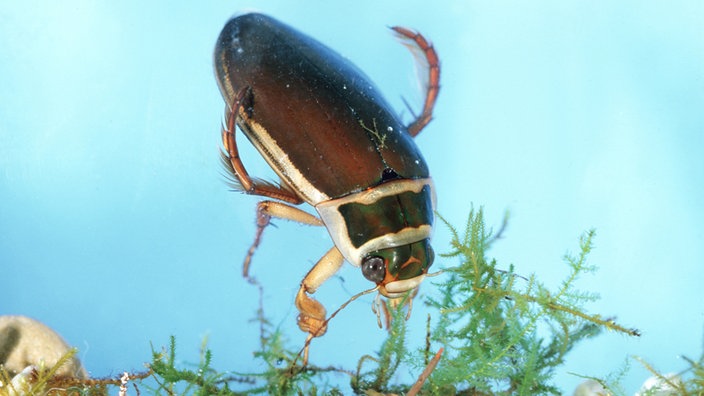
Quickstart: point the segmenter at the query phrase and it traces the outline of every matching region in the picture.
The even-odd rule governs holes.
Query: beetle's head
[[[361,267],[364,277],[378,285],[381,294],[389,298],[399,298],[405,293],[419,286],[433,262],[434,258],[434,253],[428,238],[405,245],[378,250],[369,253],[362,260]]]

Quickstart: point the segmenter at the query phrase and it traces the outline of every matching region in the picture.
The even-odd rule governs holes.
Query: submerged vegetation
[[[637,330],[618,325],[614,320],[586,312],[584,305],[596,299],[595,294],[577,290],[575,283],[580,276],[595,271],[587,262],[595,231],[588,231],[580,238],[578,253],[565,255],[564,260],[570,271],[557,288],[549,288],[533,276],[520,276],[514,266],[501,267],[496,261],[487,257],[486,252],[497,240],[504,227],[494,233],[486,229],[482,211],[471,211],[465,228],[461,231],[447,224],[452,234],[451,249],[444,257],[458,259],[460,265],[444,269],[444,275],[433,280],[434,288],[423,302],[431,308],[424,340],[409,340],[403,305],[387,307],[392,318],[388,335],[377,352],[361,356],[356,367],[319,367],[312,364],[302,368],[298,356],[301,345],[291,345],[283,334],[267,320],[261,296],[255,319],[260,329],[260,349],[254,352],[254,358],[265,363],[263,372],[249,373],[220,372],[211,367],[212,352],[203,344],[200,361],[195,369],[179,368],[176,357],[176,340],[172,336],[168,348],[153,352],[152,361],[144,373],[126,373],[115,378],[86,380],[55,378],[51,370],[34,370],[31,387],[17,393],[10,383],[12,376],[0,369],[0,395],[29,394],[66,394],[87,395],[115,393],[111,388],[119,387],[120,396],[129,393],[158,395],[349,394],[349,390],[329,386],[326,376],[333,372],[350,377],[350,388],[357,394],[375,395],[386,394],[426,395],[563,394],[553,383],[554,372],[564,363],[565,355],[577,344],[595,336],[605,329],[633,336],[640,335]],[[653,373],[669,383],[676,394],[704,394],[704,356],[698,360],[688,359],[691,380],[674,382],[644,363]],[[611,394],[621,394],[617,378],[595,379]],[[410,383],[399,383],[399,371],[417,373]]]

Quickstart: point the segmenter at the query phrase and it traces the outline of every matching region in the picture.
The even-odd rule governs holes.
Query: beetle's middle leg
[[[322,226],[323,224],[319,218],[309,213],[285,203],[273,201],[260,201],[257,206],[257,220],[256,218],[257,229],[254,241],[248,251],[243,264],[243,277],[251,280],[249,276],[249,268],[252,257],[259,245],[264,230],[270,223],[271,217],[294,221],[299,223],[316,226]]]
[[[283,201],[293,204],[299,204],[303,202],[295,193],[284,185],[277,185],[255,178],[250,177],[239,155],[235,135],[237,119],[249,117],[245,104],[252,101],[252,91],[246,86],[236,96],[226,115],[226,123],[222,128],[222,137],[224,149],[222,156],[223,162],[232,177],[236,189],[252,195],[258,195]],[[257,229],[254,242],[250,247],[244,261],[243,268],[243,276],[251,281],[249,277],[249,268],[251,259],[259,244],[264,230],[270,222],[271,217],[276,217],[312,225],[322,225],[321,221],[316,217],[308,213],[281,202],[269,201],[261,201],[257,207]]]

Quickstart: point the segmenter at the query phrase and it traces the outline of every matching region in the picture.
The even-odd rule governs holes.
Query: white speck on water
[[[387,126],[387,132],[393,132],[393,127],[391,126]]]
[[[347,90],[347,88],[346,84],[343,84],[343,90]]]
[[[417,159],[413,162],[415,162],[415,164],[419,164],[419,160]]]
[[[242,54],[244,52],[243,48],[240,47],[236,49],[236,51],[238,54]]]

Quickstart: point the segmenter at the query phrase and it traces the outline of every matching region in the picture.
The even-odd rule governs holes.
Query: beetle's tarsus
[[[266,213],[266,207],[262,204],[265,202],[260,202],[257,207],[256,225],[257,229],[254,240],[248,251],[243,264],[243,277],[252,283],[253,279],[249,275],[249,269],[252,258],[261,241],[264,229],[270,224],[271,216]]]
[[[299,290],[295,303],[299,312],[297,319],[299,328],[304,332],[308,333],[303,349],[296,358],[303,354],[302,366],[304,367],[308,364],[309,350],[310,343],[314,337],[318,337],[324,335],[327,330],[326,310],[320,302],[308,296],[303,284]]]
[[[303,331],[309,333],[311,337],[318,337],[324,335],[327,330],[327,323],[325,319],[326,315],[326,310],[320,302],[308,296],[304,287],[301,287],[295,301],[297,309],[299,310],[298,321],[299,328]]]

